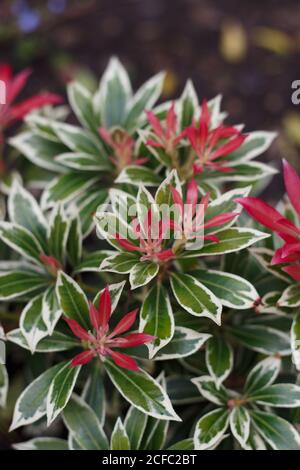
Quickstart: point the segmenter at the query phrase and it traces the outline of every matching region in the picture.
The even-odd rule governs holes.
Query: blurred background
[[[164,98],[175,97],[180,93],[187,78],[191,77],[200,96],[210,98],[221,92],[224,96],[224,107],[229,112],[231,123],[246,122],[246,130],[264,129],[280,131],[280,136],[266,157],[278,161],[284,155],[300,169],[300,108],[291,103],[292,81],[300,78],[300,2],[291,0],[254,0],[248,1],[222,0],[58,0],[0,0],[0,60],[10,62],[17,70],[29,65],[34,71],[26,91],[29,95],[46,88],[63,94],[65,82],[78,77],[93,89],[111,54],[118,55],[128,68],[135,86],[139,86],[149,76],[162,69],[168,71],[164,89]]]

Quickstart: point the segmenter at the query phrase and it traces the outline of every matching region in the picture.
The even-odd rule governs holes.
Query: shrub
[[[21,155],[18,167],[2,186],[7,197],[7,208],[0,223],[3,259],[0,264],[0,294],[3,325],[2,338],[7,342],[9,375],[13,376],[14,356],[22,350],[23,390],[15,403],[11,431],[25,425],[32,439],[14,444],[16,449],[281,449],[300,449],[300,440],[296,425],[299,420],[300,388],[297,384],[297,371],[300,367],[299,266],[299,206],[300,180],[291,166],[285,162],[284,173],[290,202],[280,203],[279,212],[256,197],[277,170],[256,160],[271,144],[276,134],[262,131],[245,132],[242,125],[225,125],[220,96],[200,104],[193,85],[189,80],[179,100],[157,104],[163,85],[164,74],[155,75],[134,94],[127,72],[117,59],[112,58],[94,95],[79,82],[68,85],[69,105],[79,124],[68,124],[65,106],[48,107],[25,113],[25,130],[9,139],[10,146]],[[7,368],[2,365],[0,371],[0,402],[5,408],[8,388]],[[18,323],[14,329],[8,328],[10,316]],[[68,440],[62,439],[64,426],[68,432]],[[241,214],[243,206],[252,217]]]

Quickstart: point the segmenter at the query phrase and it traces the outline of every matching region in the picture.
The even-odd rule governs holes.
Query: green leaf
[[[63,144],[54,142],[50,140],[41,137],[33,132],[29,131],[30,132],[24,132],[10,139],[9,143],[14,147],[31,162],[35,165],[49,171],[61,173],[65,173],[66,169],[62,165],[55,161],[56,156],[67,151],[67,148]]]
[[[94,251],[90,253],[84,255],[84,256],[80,263],[75,267],[74,272],[74,273],[87,272],[99,272],[100,267],[102,263],[105,259],[109,258],[112,252],[113,251],[102,250],[98,250],[100,251]]]
[[[175,327],[174,335],[170,342],[160,350],[158,354],[156,355],[155,360],[166,360],[177,359],[190,356],[199,350],[208,339],[211,335],[210,334],[200,333],[196,331],[189,328],[181,327]]]
[[[264,412],[259,411],[251,412],[251,417],[257,431],[273,450],[300,450],[300,439],[299,434],[293,426],[286,420],[278,416]]]
[[[67,244],[67,250],[68,258],[72,266],[76,266],[80,263],[82,256],[82,238],[81,223],[79,218],[77,214],[70,222],[68,237]]]
[[[192,272],[193,276],[211,290],[224,306],[237,309],[248,309],[253,307],[254,302],[260,297],[253,285],[245,279],[239,276],[229,273],[212,270],[206,270],[197,270]]]
[[[47,224],[44,216],[38,204],[33,196],[21,186],[17,180],[15,180],[8,200],[8,208],[10,220],[14,223],[23,227],[33,234],[43,248],[45,248],[46,240],[46,230]]]
[[[300,370],[300,313],[298,313],[295,317],[292,324],[291,331],[291,343],[292,355],[293,361],[297,370]]]
[[[198,316],[207,317],[211,319],[219,325],[221,322],[222,305],[215,295],[195,278],[189,275],[180,273],[173,273],[171,276],[171,287],[178,303],[186,310],[193,315]]]
[[[9,380],[7,372],[6,367],[4,364],[0,364],[0,408],[4,408],[6,407],[7,397],[8,392]]]
[[[106,370],[111,380],[115,386],[127,401],[144,413],[158,419],[162,419],[180,421],[180,419],[175,412],[169,399],[164,389],[150,376],[145,372],[141,370],[137,372],[121,368],[117,366],[110,360],[105,360],[105,366]]]
[[[180,450],[186,451],[187,450],[194,450],[194,445],[193,438],[189,438],[179,441],[166,449],[169,451]]]
[[[68,239],[69,229],[70,224],[62,206],[59,204],[57,204],[52,211],[49,223],[48,230],[48,245],[51,255],[64,264],[65,260],[67,239]]]
[[[269,165],[264,164],[260,162],[247,162],[245,163],[240,163],[232,165],[233,171],[228,173],[213,171],[208,174],[208,179],[212,179],[218,183],[227,181],[231,183],[236,181],[241,182],[253,182],[262,179],[266,178],[277,173],[277,170],[273,168]]]
[[[291,408],[300,406],[300,387],[296,385],[292,384],[287,384],[278,384],[270,385],[260,390],[255,390],[248,394],[248,399],[258,403],[264,405],[275,407]]]
[[[39,341],[48,335],[48,330],[43,320],[42,313],[43,298],[43,294],[41,294],[29,302],[23,310],[20,319],[20,326],[22,333],[26,339],[30,350],[32,354],[35,352],[37,344],[39,343]]]
[[[130,441],[123,424],[120,418],[118,418],[115,424],[111,437],[110,449],[115,451],[118,450],[130,450]]]
[[[51,286],[45,292],[43,296],[42,309],[42,318],[48,330],[49,335],[52,335],[55,327],[58,321],[62,314],[62,311],[60,310],[55,290],[55,288]]]
[[[170,186],[174,187],[182,197],[182,191],[180,181],[176,170],[172,170],[164,181],[160,185],[156,192],[155,201],[158,206],[166,205],[168,207],[172,207],[174,204],[172,193],[170,190]]]
[[[192,383],[197,387],[200,392],[202,396],[211,402],[217,405],[226,405],[229,398],[226,389],[221,385],[217,386],[215,380],[211,376],[201,375],[203,376],[191,379]]]
[[[106,406],[105,397],[105,391],[103,382],[104,378],[98,362],[94,366],[88,380],[85,385],[82,395],[82,397],[85,401],[92,409],[95,413],[100,422],[101,426],[105,425],[104,424],[105,418],[105,404]]]
[[[82,228],[83,238],[89,235],[95,226],[93,216],[96,212],[99,206],[105,204],[108,198],[107,190],[100,190],[97,188],[96,190],[90,189],[88,194],[84,193],[78,198],[76,203],[78,210]]]
[[[152,169],[146,167],[133,165],[125,168],[119,175],[115,181],[115,183],[126,183],[138,186],[143,183],[146,186],[159,186],[161,179]]]
[[[92,155],[87,153],[79,152],[71,152],[69,153],[65,153],[57,156],[55,160],[67,167],[74,170],[79,170],[92,172],[95,171],[110,171],[111,167],[109,160],[101,159],[99,155]]]
[[[260,390],[272,384],[276,379],[280,371],[281,365],[281,359],[274,355],[263,360],[257,363],[253,369],[250,372],[247,377],[244,389],[247,394],[251,393],[254,391]]]
[[[144,450],[159,450],[163,448],[165,443],[169,425],[169,422],[164,420],[158,420],[149,416],[147,423],[142,442],[141,447]]]
[[[180,113],[179,111],[180,119],[180,126],[181,130],[191,125],[192,125],[195,114],[198,112],[199,107],[199,103],[196,91],[193,84],[191,80],[188,80],[179,101],[179,105]]]
[[[64,451],[69,450],[67,441],[59,438],[51,437],[40,437],[38,438],[34,438],[30,440],[23,442],[13,444],[13,448],[16,450],[33,450],[60,451],[60,450]]]
[[[87,299],[84,293],[78,284],[69,276],[61,271],[60,270],[57,280],[56,289],[56,293],[60,306],[60,307],[64,314],[67,317],[75,320],[88,330],[89,330],[90,326],[89,321],[89,307]]]
[[[18,398],[15,405],[13,418],[10,430],[11,431],[21,426],[27,425],[35,422],[41,418],[46,414],[46,399],[50,384],[57,373],[62,368],[62,363],[58,364],[58,365],[51,367],[33,381],[26,387]]]
[[[121,274],[125,274],[130,272],[132,268],[136,265],[139,259],[136,253],[125,253],[127,252],[119,253],[117,252],[110,256],[103,259],[102,263],[98,266],[98,270],[103,271],[116,273]]]
[[[57,417],[66,406],[70,398],[76,383],[77,378],[82,366],[70,367],[70,362],[68,361],[67,363],[63,363],[59,370],[51,382],[50,387],[48,387],[47,400],[46,406],[47,414],[47,425],[49,426]]]
[[[300,290],[298,282],[297,284],[293,284],[286,288],[283,292],[280,298],[277,303],[278,303],[278,306],[282,307],[286,307],[295,308],[300,306]]]
[[[90,92],[81,84],[77,82],[72,82],[67,86],[68,98],[71,106],[78,120],[83,126],[88,128],[96,133],[99,125],[99,120],[95,116],[93,109],[92,100],[92,96]]]
[[[104,450],[108,449],[108,442],[105,434],[95,412],[87,404],[83,399],[74,394],[65,407],[63,413],[63,419],[66,426],[73,437],[83,450]]]
[[[198,403],[204,400],[199,394],[199,391],[188,376],[184,375],[175,375],[167,378],[167,391],[170,398],[173,404],[178,406],[194,403]]]
[[[124,127],[130,131],[134,130],[140,122],[143,117],[145,109],[151,109],[159,97],[161,93],[162,88],[165,75],[164,73],[158,73],[143,84],[135,94],[129,106],[125,122]]]
[[[0,221],[0,239],[11,248],[22,256],[36,264],[40,264],[40,256],[43,252],[42,248],[38,241],[28,230],[21,226],[10,222]]]
[[[96,157],[98,156],[98,161],[101,161],[101,156],[105,163],[105,158],[103,158],[103,153],[105,153],[104,147],[101,143],[100,138],[95,137],[93,133],[80,127],[57,121],[52,121],[51,125],[53,129],[60,141],[74,153],[80,153]]]
[[[46,338],[42,339],[36,347],[36,352],[41,353],[47,353],[64,351],[78,346],[78,342],[75,337],[68,336],[58,331],[54,331],[51,336]],[[6,336],[9,341],[14,343],[23,348],[29,350],[27,342],[20,329],[16,329],[10,331]]]
[[[99,177],[93,174],[89,174],[82,172],[79,173],[71,172],[61,176],[52,180],[43,194],[42,199],[42,206],[45,208],[52,207],[55,203],[60,202],[66,203],[76,198],[86,191],[98,181]]]
[[[271,327],[258,325],[241,325],[238,327],[226,327],[230,333],[237,341],[250,349],[260,353],[270,355],[278,353],[284,356],[290,354],[290,342],[287,334]]]
[[[152,343],[147,345],[149,352],[149,359],[153,358],[159,350],[167,345],[174,335],[174,320],[173,313],[169,297],[167,291],[160,283],[156,283],[148,293],[143,303],[140,314],[140,318],[139,331],[155,336],[156,338]]]
[[[242,447],[245,448],[250,432],[250,428],[251,418],[246,408],[241,406],[235,406],[230,414],[230,425],[231,431],[233,435],[237,440]]]
[[[102,77],[99,85],[99,89],[94,98],[94,108],[96,112],[100,117],[101,123],[104,127],[109,128],[113,126],[123,125],[126,117],[126,113],[129,101],[131,99],[132,93],[130,81],[126,70],[117,58],[113,57],[110,61]]]
[[[259,131],[255,131],[247,134],[247,138],[239,148],[234,152],[233,152],[227,157],[229,161],[234,161],[235,163],[239,161],[243,162],[251,160],[255,158],[265,152],[269,147],[271,145],[277,134],[273,132]]]
[[[130,285],[132,290],[145,285],[149,283],[157,274],[159,270],[159,265],[155,263],[146,261],[137,262],[131,270],[129,277]]]
[[[130,443],[130,450],[136,450],[140,449],[140,447],[146,426],[148,418],[148,416],[133,406],[131,406],[128,411],[126,415],[124,424]]]
[[[0,273],[0,300],[8,300],[13,299],[25,294],[32,293],[36,291],[40,290],[47,285],[47,279],[42,277],[41,275],[35,274],[32,272],[19,271],[15,271],[10,273]]]
[[[195,432],[194,437],[194,445],[196,450],[204,450],[208,449],[217,445],[220,440],[226,431],[228,425],[229,417],[229,413],[227,409],[222,408],[218,408],[203,416],[197,423]]]
[[[206,363],[209,373],[215,380],[218,387],[228,376],[231,372],[233,367],[233,352],[231,346],[225,341],[223,337],[215,335],[208,340],[206,351]]]
[[[211,256],[234,252],[239,251],[252,245],[257,242],[269,237],[270,235],[254,229],[237,227],[235,228],[231,228],[218,232],[218,242],[205,241],[204,247],[200,250],[194,250],[186,251],[180,256],[186,258],[191,258],[201,256]]]

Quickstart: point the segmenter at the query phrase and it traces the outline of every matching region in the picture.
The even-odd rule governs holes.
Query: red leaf
[[[88,350],[81,353],[80,353],[73,358],[71,362],[70,367],[78,366],[79,365],[83,365],[88,363],[92,360],[94,356],[94,352],[90,350]]]
[[[63,317],[64,319],[67,323],[75,336],[82,340],[86,341],[90,341],[92,338],[90,334],[83,328],[82,328],[76,320],[65,317]]]
[[[126,314],[118,323],[112,332],[110,336],[111,337],[119,336],[121,334],[128,330],[134,323],[135,322],[138,311],[138,309],[136,309]]]
[[[97,322],[101,327],[103,331],[107,331],[108,327],[108,323],[110,318],[111,312],[111,299],[110,292],[108,287],[106,287],[101,295],[99,300],[98,311],[98,320]]]
[[[40,108],[46,105],[62,103],[62,98],[57,95],[48,93],[44,93],[46,94],[37,95],[27,99],[16,105],[11,108],[12,119],[21,119],[27,114],[34,109]]]
[[[122,368],[134,371],[139,371],[139,368],[137,363],[134,359],[127,355],[119,352],[113,351],[111,351],[110,354],[111,357],[115,363],[117,365]]]
[[[124,345],[118,347],[133,347],[141,345],[152,341],[156,339],[156,337],[155,336],[143,333],[132,333],[122,339],[126,339],[126,343],[124,343]]]
[[[284,178],[286,191],[292,204],[299,216],[300,214],[300,179],[294,168],[284,159],[283,162]]]

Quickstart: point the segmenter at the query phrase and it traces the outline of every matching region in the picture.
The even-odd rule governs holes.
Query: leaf
[[[64,264],[65,260],[67,239],[68,239],[69,227],[70,225],[63,208],[60,204],[57,204],[52,211],[49,223],[47,236],[48,240],[48,245],[51,255]]]
[[[98,157],[98,161],[101,161],[101,159],[105,162],[106,158],[103,158],[103,152],[105,155],[105,151],[103,146],[101,143],[100,138],[96,137],[93,133],[80,127],[57,121],[52,121],[51,126],[57,136],[61,142],[73,152],[68,155],[80,153],[96,157]],[[108,164],[106,161],[106,165]]]
[[[133,268],[131,269],[129,277],[130,285],[132,290],[145,285],[149,283],[157,274],[159,270],[159,265],[155,263],[146,261],[142,261],[135,264]]]
[[[174,206],[174,202],[172,193],[170,190],[170,186],[174,187],[182,197],[182,191],[180,181],[176,170],[172,170],[164,181],[160,185],[156,192],[155,201],[158,206],[166,205],[168,207]]]
[[[210,334],[200,333],[196,331],[189,328],[181,327],[175,327],[174,335],[170,342],[160,350],[158,354],[156,355],[155,360],[166,360],[177,359],[190,356],[199,350],[208,339],[211,335]]]
[[[73,172],[68,173],[53,179],[48,186],[42,196],[41,204],[45,208],[52,207],[58,202],[62,202],[66,203],[74,199],[84,193],[92,186],[98,181],[99,177],[93,174],[88,174],[84,172],[77,173]]]
[[[85,255],[84,256],[80,263],[75,267],[74,272],[74,273],[87,272],[99,272],[100,267],[102,263],[105,259],[109,258],[112,252],[113,251],[100,250],[98,251],[94,251]]]
[[[29,302],[23,310],[20,319],[20,326],[22,333],[26,339],[31,352],[33,354],[39,341],[48,335],[48,330],[43,320],[42,313],[43,298],[43,294],[40,294]]]
[[[100,117],[101,123],[104,127],[109,128],[113,126],[122,126],[124,122],[129,101],[132,95],[130,80],[127,71],[116,57],[111,58],[107,67],[102,77],[99,85],[99,89],[94,98],[94,108],[96,112]]]
[[[229,398],[226,389],[221,385],[217,386],[215,380],[211,376],[205,375],[201,375],[203,376],[191,379],[191,382],[197,387],[200,392],[202,396],[211,402],[217,405],[226,405]]]
[[[122,170],[122,171],[119,175],[115,181],[115,183],[127,183],[138,186],[143,183],[146,186],[159,186],[161,179],[152,169],[146,167],[140,166],[131,165]]]
[[[74,337],[68,336],[58,331],[54,331],[51,336],[46,338],[42,339],[36,347],[36,352],[43,353],[47,353],[63,351],[74,348],[74,347],[78,347],[78,341]],[[16,344],[25,349],[30,350],[27,342],[20,329],[11,330],[6,336],[6,339]]]
[[[159,97],[161,93],[162,88],[165,75],[164,73],[158,73],[143,84],[135,94],[133,98],[130,103],[124,125],[124,127],[130,131],[134,130],[139,123],[143,117],[145,109],[151,109]]]
[[[274,355],[263,360],[257,363],[253,369],[250,372],[247,377],[244,389],[247,394],[251,393],[254,391],[260,390],[272,384],[276,379],[280,371],[281,365],[281,359]]]
[[[69,450],[67,441],[59,438],[51,437],[38,437],[27,441],[19,443],[13,444],[13,448],[16,450],[33,450],[60,451],[60,450],[64,451]]]
[[[208,174],[208,179],[211,179],[218,183],[223,182],[236,182],[234,181],[251,183],[268,177],[273,175],[277,173],[277,170],[272,167],[272,166],[264,164],[260,162],[254,162],[250,161],[252,162],[239,163],[232,165],[233,171],[228,173],[213,171]]]
[[[45,248],[46,240],[46,230],[47,224],[44,216],[34,197],[20,185],[18,181],[15,180],[12,187],[8,202],[8,209],[10,220],[14,223],[23,227],[33,234],[43,248]]]
[[[9,380],[7,372],[6,367],[4,364],[0,364],[0,408],[4,408],[6,407],[7,397],[8,392]]]
[[[200,250],[185,251],[180,257],[187,258],[191,258],[201,256],[212,256],[239,251],[252,245],[257,242],[269,237],[270,235],[259,231],[254,229],[237,227],[235,228],[231,228],[218,232],[218,242],[206,241],[204,247]]]
[[[169,425],[169,422],[165,420],[158,420],[154,418],[150,417],[148,419],[146,428],[144,432],[143,440],[141,446],[142,450],[158,450],[162,449],[165,443]]]
[[[293,426],[289,422],[282,418],[273,414],[259,411],[251,411],[251,417],[257,431],[273,450],[300,450],[300,439],[299,434]]]
[[[270,327],[254,325],[241,325],[238,327],[228,327],[228,330],[233,337],[240,343],[252,350],[256,351],[260,353],[270,355],[278,353],[283,356],[290,355],[290,343],[288,335],[283,332]]]
[[[67,250],[68,258],[72,266],[76,266],[80,263],[82,256],[82,242],[83,242],[82,238],[81,223],[79,218],[77,214],[70,222],[68,237],[67,244]]]
[[[124,274],[129,273],[131,270],[137,263],[139,259],[135,253],[129,253],[123,252],[125,253],[116,253],[111,256],[104,258],[102,262],[98,268],[101,271],[111,272],[115,273]]]
[[[78,210],[82,228],[83,238],[89,235],[95,226],[93,216],[97,210],[98,207],[106,204],[108,197],[107,189],[99,190],[98,188],[94,189],[90,189],[88,194],[84,193],[78,197],[76,203]]]
[[[115,451],[122,450],[130,450],[130,442],[127,434],[123,424],[120,418],[118,418],[115,424],[111,437],[110,449]]]
[[[0,221],[0,239],[11,248],[25,258],[36,264],[40,264],[40,256],[43,252],[42,247],[36,239],[28,230],[21,226],[10,222]]]
[[[191,80],[188,80],[181,96],[179,103],[180,127],[182,130],[189,126],[193,124],[193,119],[199,108],[199,103],[196,91],[193,84]]]
[[[140,318],[139,331],[155,336],[156,338],[152,343],[147,345],[149,352],[149,359],[153,358],[161,348],[164,348],[172,338],[174,334],[174,320],[172,308],[168,294],[164,287],[160,283],[156,283],[148,293],[143,303],[140,314]]]
[[[251,160],[255,158],[265,152],[270,146],[277,135],[275,132],[261,131],[255,131],[247,134],[246,138],[242,145],[235,151],[226,157],[230,161],[239,162],[243,162]]]
[[[300,306],[300,291],[298,283],[297,284],[293,284],[286,288],[283,292],[277,303],[279,307],[284,307],[295,308]]]
[[[124,424],[130,443],[130,450],[136,450],[140,449],[140,447],[146,426],[148,418],[148,416],[133,406],[131,406],[128,411],[126,415]]]
[[[240,445],[244,448],[249,437],[250,432],[250,428],[251,418],[246,408],[241,406],[235,406],[230,414],[230,426],[232,434],[236,438]]]
[[[60,306],[60,307],[64,314],[67,317],[75,320],[88,330],[90,329],[89,320],[89,308],[87,299],[84,293],[78,284],[69,276],[61,271],[60,271],[58,275],[56,286],[56,293]]]
[[[126,281],[121,281],[123,282],[108,285],[109,290],[111,299],[111,312],[112,314],[115,310],[117,306],[123,291]],[[99,300],[104,290],[103,288],[95,297],[93,301],[94,305],[98,308]]]
[[[63,413],[63,420],[70,433],[83,450],[104,450],[108,449],[108,441],[95,412],[91,409],[83,399],[74,394],[65,407]]]
[[[203,450],[208,449],[218,443],[220,439],[224,434],[228,426],[229,417],[229,413],[227,409],[218,408],[204,415],[197,423],[195,432],[194,437],[194,445],[196,450]]]
[[[41,275],[35,274],[31,272],[19,271],[9,272],[11,273],[0,272],[0,300],[7,300],[14,299],[20,296],[25,294],[32,293],[39,290],[47,285],[47,279],[42,277]]]
[[[49,171],[61,173],[65,173],[66,169],[62,165],[55,161],[54,157],[67,151],[67,149],[63,144],[49,141],[51,140],[43,138],[31,131],[26,131],[10,139],[9,143],[15,148],[31,162],[35,165]]]
[[[186,451],[187,450],[194,450],[194,443],[192,438],[189,438],[179,441],[166,449],[169,451],[180,450]]]
[[[219,325],[221,324],[221,317],[222,307],[220,302],[215,295],[195,278],[189,275],[180,273],[173,273],[171,276],[171,286],[175,297],[179,304],[186,310],[193,315],[197,316],[208,317]]]
[[[199,395],[199,391],[188,376],[184,375],[171,376],[167,378],[167,391],[172,403],[175,405],[182,405],[202,402],[203,398]]]
[[[67,86],[68,97],[71,107],[80,123],[84,126],[95,132],[96,132],[99,125],[99,121],[96,117],[93,110],[92,100],[92,96],[90,92],[80,83],[76,82],[72,82]]]
[[[173,409],[172,405],[164,389],[150,376],[145,372],[141,370],[137,372],[125,369],[122,369],[117,366],[110,360],[105,360],[105,368],[112,382],[124,398],[130,403],[144,413],[158,419],[181,421],[180,419]]]
[[[46,399],[50,384],[57,373],[62,367],[62,363],[58,364],[58,365],[51,367],[33,381],[26,387],[18,398],[15,405],[12,423],[9,430],[11,431],[21,426],[27,425],[35,422],[41,418],[46,414]]]
[[[57,417],[66,406],[70,398],[74,388],[78,376],[82,366],[70,367],[70,362],[68,361],[67,363],[63,363],[61,367],[51,382],[50,387],[48,387],[47,400],[46,406],[47,414],[47,425],[49,426]]]
[[[105,418],[105,408],[106,404],[105,399],[105,391],[103,382],[104,378],[102,372],[98,363],[96,363],[93,368],[88,380],[85,385],[82,395],[82,397],[95,413],[100,422],[101,426],[105,425],[104,424]]]
[[[55,327],[62,314],[62,312],[59,306],[56,294],[54,287],[49,287],[45,292],[43,296],[42,306],[42,310],[41,314],[43,321],[46,326],[48,330],[49,335],[52,335]]]
[[[215,335],[209,339],[206,348],[206,363],[208,370],[210,374],[215,380],[218,388],[231,372],[233,367],[233,352],[231,346],[220,336]]]
[[[197,270],[192,272],[193,276],[211,290],[224,306],[237,309],[248,309],[254,306],[254,302],[260,297],[253,285],[245,279],[239,276],[229,273],[212,270]]]
[[[295,317],[292,324],[291,331],[291,344],[293,363],[294,363],[297,370],[300,370],[300,313],[298,313]]]
[[[69,153],[65,153],[57,156],[55,160],[67,167],[74,170],[85,171],[85,172],[90,171],[90,172],[97,171],[108,171],[112,168],[108,159],[106,160],[102,158],[98,155],[92,155],[87,153],[81,152],[71,152]]]
[[[300,403],[300,387],[296,385],[292,384],[278,384],[270,385],[260,390],[255,390],[248,394],[248,400],[256,402],[260,404],[275,407],[279,407],[288,408],[299,407]]]

